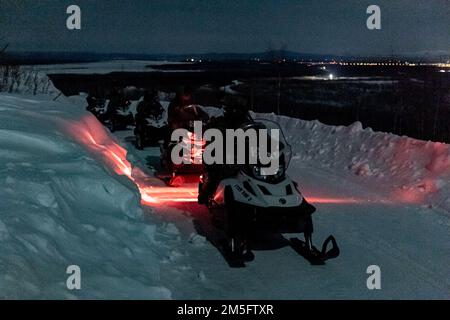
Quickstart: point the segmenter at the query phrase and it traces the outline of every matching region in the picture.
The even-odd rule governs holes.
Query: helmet
[[[158,91],[156,89],[152,89],[147,91],[146,91],[144,95],[144,101],[151,101],[158,97]]]
[[[222,101],[224,113],[224,118],[227,123],[232,127],[240,127],[242,124],[247,123],[252,121],[246,101],[244,98],[237,96],[227,95],[223,97]]]
[[[183,95],[190,96],[192,95],[194,90],[193,89],[193,88],[189,86],[185,86],[187,87],[184,87],[182,94]]]

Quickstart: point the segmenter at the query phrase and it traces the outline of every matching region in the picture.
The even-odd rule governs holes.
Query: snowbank
[[[160,284],[160,257],[167,249],[156,240],[159,232],[156,226],[143,221],[138,190],[128,180],[120,177],[92,153],[80,144],[77,138],[83,132],[94,134],[99,143],[106,143],[112,140],[97,121],[85,111],[68,102],[51,102],[49,96],[22,96],[0,94],[0,278],[0,298],[171,298],[171,292]],[[82,290],[70,292],[66,287],[66,268],[70,265],[80,265],[82,277]],[[67,130],[79,130],[71,135]]]
[[[357,181],[384,195],[387,201],[435,206],[450,212],[450,146],[446,144],[422,141],[380,132],[374,132],[369,128],[363,129],[361,123],[357,122],[350,126],[328,126],[316,121],[304,121],[283,116],[277,116],[273,114],[259,114],[256,116],[277,121],[281,126],[293,148],[293,161],[305,165],[311,164],[332,170],[338,175],[353,175]]]

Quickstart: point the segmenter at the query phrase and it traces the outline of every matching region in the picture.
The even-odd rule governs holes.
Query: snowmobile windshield
[[[265,119],[258,118],[254,119],[254,123],[259,127],[268,129],[268,135],[271,137],[272,130],[278,130],[279,151],[283,158],[284,163],[286,168],[288,168],[292,157],[292,149],[287,141],[283,131],[278,123],[274,121]]]
[[[268,136],[266,150],[271,157],[277,157],[278,163],[278,170],[273,174],[265,174],[263,169],[272,165],[252,164],[246,165],[244,171],[257,179],[271,183],[275,183],[283,179],[291,158],[291,147],[287,142],[283,133],[279,125],[275,122],[263,119],[255,119],[255,121],[242,127],[243,131],[250,129],[256,129],[258,133],[260,129],[266,129]],[[278,152],[275,152],[270,149],[276,144],[278,144]],[[257,147],[256,145],[257,154],[259,154],[259,147],[260,149],[259,141]]]

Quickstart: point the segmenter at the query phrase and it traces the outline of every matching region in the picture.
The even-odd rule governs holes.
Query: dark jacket
[[[157,119],[161,117],[164,111],[164,110],[161,104],[156,100],[152,100],[154,101],[142,101],[138,104],[137,109],[137,117],[146,118],[153,118]]]

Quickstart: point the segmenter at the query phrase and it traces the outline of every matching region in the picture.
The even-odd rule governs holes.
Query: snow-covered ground
[[[230,269],[218,251],[202,235],[208,231],[207,211],[197,204],[172,202],[140,205],[140,196],[144,184],[148,184],[150,194],[164,185],[151,176],[153,170],[147,166],[159,155],[154,147],[139,152],[134,148],[132,131],[118,132],[114,138],[86,111],[80,97],[53,99],[54,95],[0,94],[0,296],[4,298],[108,298],[270,299],[362,298],[375,299],[425,299],[450,298],[450,146],[364,130],[357,124],[347,127],[336,127],[271,115],[258,115],[276,120],[281,124],[295,153],[288,173],[298,181],[304,193],[319,208],[314,217],[316,243],[322,242],[329,233],[335,234],[341,248],[341,256],[324,266],[312,267],[279,239],[274,250],[255,251],[256,260],[243,269]],[[82,269],[82,290],[70,292],[66,287],[66,268],[74,263]],[[367,267],[374,264],[381,267],[382,290],[369,291],[366,286]]]
[[[0,259],[0,297],[8,298],[171,298],[171,291],[162,285],[160,260],[173,248],[165,246],[171,236],[161,228],[145,222],[136,187],[128,180],[118,176],[83,146],[76,137],[83,132],[97,132],[96,139],[105,134],[104,141],[110,141],[103,128],[93,117],[69,102],[52,102],[49,96],[24,96],[1,94],[0,99]],[[82,272],[82,291],[72,292],[66,289],[66,268],[70,265],[79,265]],[[75,139],[67,130],[81,130],[75,133]]]

